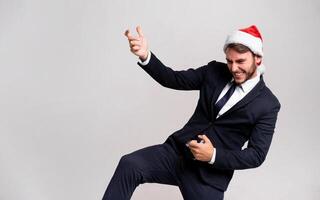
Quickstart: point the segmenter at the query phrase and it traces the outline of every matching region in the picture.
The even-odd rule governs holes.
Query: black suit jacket
[[[166,142],[169,143],[185,157],[189,164],[197,165],[199,170],[199,174],[204,181],[209,184],[225,191],[233,175],[234,170],[252,168],[260,166],[265,159],[272,140],[273,135],[278,113],[280,109],[280,103],[264,83],[262,75],[258,84],[241,100],[229,110],[216,120],[213,106],[224,87],[233,78],[225,63],[213,61],[204,66],[194,69],[176,71],[162,64],[160,60],[152,53],[150,62],[145,66],[139,64],[150,76],[163,86],[173,89],[180,90],[200,90],[200,95],[195,112],[184,127],[170,135]],[[216,158],[214,164],[210,164],[206,162],[194,161],[190,158],[191,153],[185,145],[185,143],[200,134],[206,134],[213,144],[216,149]],[[241,148],[247,140],[249,145],[244,149]]]

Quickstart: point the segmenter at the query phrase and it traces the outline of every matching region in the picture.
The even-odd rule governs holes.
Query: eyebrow
[[[236,60],[236,62],[243,62],[247,60],[245,59],[240,59]]]
[[[235,62],[243,62],[247,60],[243,58],[235,60]],[[227,58],[226,57],[227,62],[232,62],[232,60],[231,60]]]

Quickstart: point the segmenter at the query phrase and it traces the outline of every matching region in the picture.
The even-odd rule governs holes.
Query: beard
[[[256,76],[257,68],[256,64],[255,66],[255,62],[254,60],[250,67],[247,71],[244,71],[232,73],[233,77],[235,81],[235,83],[239,85]]]

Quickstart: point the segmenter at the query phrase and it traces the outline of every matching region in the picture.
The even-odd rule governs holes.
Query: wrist
[[[146,51],[146,52],[144,55],[140,56],[139,55],[139,59],[142,61],[140,62],[143,62],[147,60],[149,51]]]

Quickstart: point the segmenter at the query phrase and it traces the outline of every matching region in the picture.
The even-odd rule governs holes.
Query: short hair
[[[232,49],[239,53],[245,53],[250,51],[254,57],[255,56],[261,57],[261,56],[256,54],[248,47],[242,44],[238,43],[231,43],[227,45],[226,50],[228,49]]]

